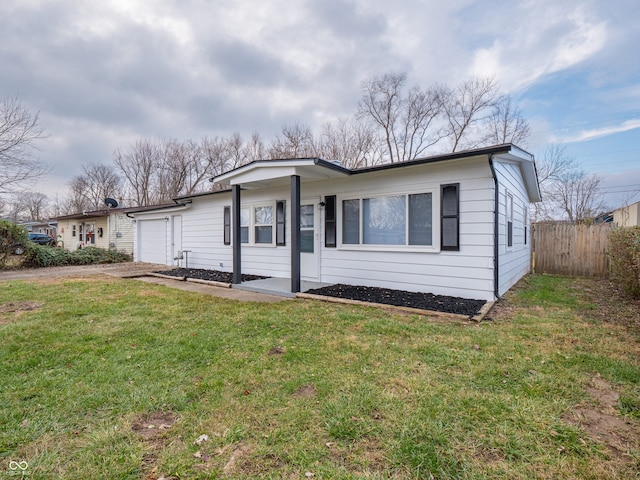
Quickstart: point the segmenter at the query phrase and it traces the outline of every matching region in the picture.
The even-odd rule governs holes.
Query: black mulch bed
[[[212,281],[224,283],[232,283],[232,273],[205,269],[183,268],[176,268],[171,270],[154,272],[155,273],[183,278],[188,278]],[[254,275],[242,274],[241,281],[248,281],[265,279],[269,277]]]
[[[345,284],[337,284],[317,289],[311,289],[305,293],[356,300],[389,305],[408,307],[427,310],[465,315],[470,317],[478,314],[486,301],[468,299],[423,293],[419,293],[374,287],[343,285]],[[168,271],[160,271],[155,273],[183,278],[189,278],[228,283],[232,283],[232,273],[214,270],[185,268],[176,268]],[[270,277],[242,274],[242,282],[247,281],[265,279]]]
[[[465,315],[471,317],[478,314],[486,302],[481,300],[473,300],[455,297],[388,289],[382,288],[336,284],[330,286],[309,290],[305,293],[376,303],[449,313]]]

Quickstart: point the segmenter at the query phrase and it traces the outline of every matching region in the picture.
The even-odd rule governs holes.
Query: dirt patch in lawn
[[[23,302],[8,302],[0,305],[0,325],[6,324],[18,318],[22,314],[26,312],[38,310],[42,308],[44,304],[42,303],[30,301],[25,301]],[[10,316],[4,314],[13,314],[13,318],[7,318]]]
[[[579,427],[592,438],[605,446],[613,462],[629,465],[633,463],[634,459],[628,452],[640,448],[640,425],[631,418],[627,419],[620,416],[618,409],[619,396],[613,385],[600,377],[592,377],[591,383],[586,389],[590,397],[589,404],[578,406],[561,418],[566,422]]]
[[[317,388],[314,386],[316,385],[308,384],[297,389],[293,392],[293,396],[297,398],[301,398],[314,397],[317,395]]]
[[[36,310],[41,308],[45,304],[41,303],[28,301],[26,302],[11,302],[5,303],[0,305],[0,313],[10,313],[31,311]]]
[[[154,412],[137,417],[132,423],[131,426],[132,431],[140,435],[144,441],[151,449],[142,455],[141,464],[142,471],[146,474],[145,479],[149,479],[164,478],[168,479],[173,477],[156,476],[158,467],[157,466],[158,454],[165,445],[165,432],[173,427],[178,417],[174,414],[170,412]]]
[[[283,355],[286,353],[286,349],[285,348],[281,346],[277,346],[270,349],[268,353],[270,355]]]
[[[598,279],[576,278],[572,287],[589,306],[582,312],[584,317],[599,320],[603,322],[623,326],[629,329],[635,336],[640,337],[640,299],[635,299],[626,295],[612,282],[608,279]]]
[[[133,421],[131,427],[133,431],[141,435],[145,440],[154,441],[160,437],[175,424],[177,417],[175,414],[168,412],[155,412],[141,416]]]

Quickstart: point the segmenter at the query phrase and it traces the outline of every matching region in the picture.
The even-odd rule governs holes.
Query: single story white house
[[[127,215],[133,208],[106,208],[101,210],[86,211],[57,217],[59,245],[68,250],[73,251],[77,249],[90,246],[121,251],[131,255],[133,251],[134,224],[133,218]]]
[[[533,156],[514,145],[506,144],[404,162],[350,170],[334,162],[313,158],[256,161],[210,179],[228,189],[174,199],[175,205],[131,213],[135,217],[134,260],[177,265],[188,251],[188,267],[232,272],[234,285],[241,283],[241,273],[290,279],[291,292],[300,292],[301,280],[326,283],[373,286],[482,300],[496,300],[529,271],[531,254],[529,204],[541,200]]]

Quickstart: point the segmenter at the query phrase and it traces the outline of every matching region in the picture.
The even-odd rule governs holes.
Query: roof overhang
[[[539,202],[542,200],[535,163],[533,155],[515,146],[511,146],[511,148],[508,152],[495,154],[495,158],[502,160],[510,161],[518,164],[523,180],[525,188],[531,202]]]
[[[316,158],[307,158],[303,159],[267,160],[256,161],[215,177],[209,180],[218,184],[228,186],[238,185],[242,188],[247,190],[269,187],[289,185],[290,177],[295,175],[300,177],[301,182],[315,181],[347,176],[351,174],[350,170],[332,162]]]
[[[246,190],[289,185],[291,175],[298,175],[302,182],[317,181],[394,169],[423,165],[462,160],[474,157],[494,158],[514,163],[519,166],[527,193],[531,202],[541,201],[541,197],[536,169],[533,155],[512,144],[494,146],[440,155],[403,162],[366,167],[354,170],[347,169],[336,163],[316,158],[289,159],[277,160],[261,160],[255,161],[210,179],[210,181],[227,187],[237,185]]]
[[[158,205],[141,207],[131,209],[127,212],[127,216],[134,216],[144,214],[156,214],[173,213],[177,211],[185,210],[190,208],[192,202],[189,200],[184,202],[179,203]]]

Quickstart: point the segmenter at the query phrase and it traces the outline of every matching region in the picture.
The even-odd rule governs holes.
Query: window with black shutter
[[[335,195],[331,196],[325,196],[325,247],[332,248],[336,247],[336,196]]]
[[[511,194],[507,194],[506,208],[507,226],[507,246],[512,248],[513,244],[513,197]]]
[[[459,184],[449,184],[441,186],[441,250],[459,251]]]
[[[286,203],[284,200],[276,202],[276,246],[285,246],[286,243],[285,238],[286,229],[285,231],[285,221]]]
[[[223,221],[224,225],[223,227],[224,245],[231,245],[231,214],[229,206],[224,206],[224,216]]]

